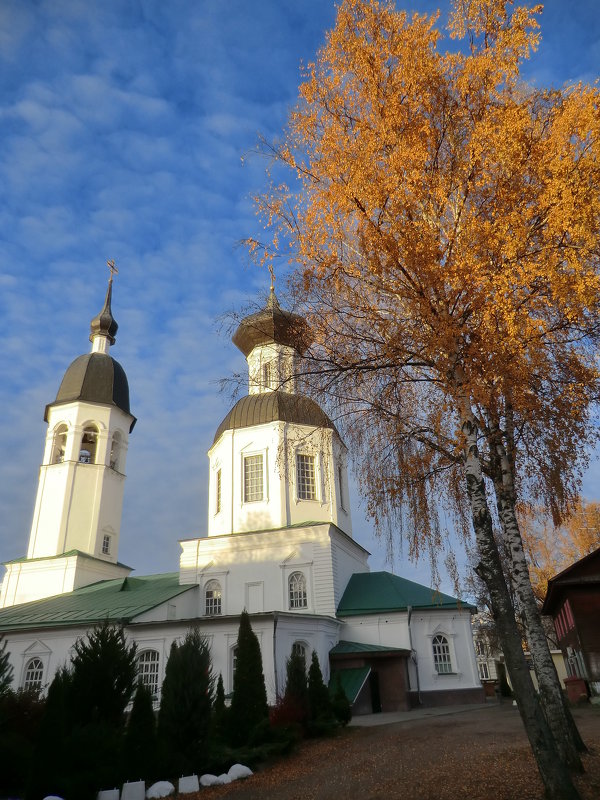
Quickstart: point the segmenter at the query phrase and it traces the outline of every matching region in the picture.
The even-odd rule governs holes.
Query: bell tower
[[[8,563],[0,597],[0,607],[66,592],[101,579],[125,576],[130,570],[117,562],[125,478],[125,467],[129,435],[136,421],[130,412],[128,383],[123,367],[109,355],[118,327],[111,310],[114,262],[109,262],[110,276],[103,309],[91,322],[91,352],[78,357],[68,368],[61,383],[55,400],[46,407],[44,418],[48,426],[26,559]]]

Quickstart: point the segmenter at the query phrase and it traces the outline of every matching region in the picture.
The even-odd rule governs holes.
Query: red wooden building
[[[559,644],[563,652],[569,677],[565,681],[571,699],[576,699],[584,691],[594,696],[600,696],[600,549],[597,549],[559,573],[549,580],[547,592],[541,613],[552,616]]]

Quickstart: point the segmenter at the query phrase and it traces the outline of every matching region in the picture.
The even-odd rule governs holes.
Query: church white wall
[[[472,636],[470,612],[457,610],[413,611],[411,616],[410,633],[408,626],[408,614],[404,612],[376,615],[368,615],[345,618],[340,634],[340,639],[377,645],[410,649],[416,652],[420,689],[426,691],[476,688],[480,687]],[[445,675],[437,674],[434,664],[432,639],[438,634],[445,636],[449,644],[453,673]],[[411,688],[415,688],[413,668],[409,666],[409,672],[412,668]]]
[[[49,407],[48,428],[39,479],[27,557],[31,559],[52,556],[76,549],[112,563],[117,563],[124,487],[128,434],[132,418],[116,407],[89,403],[76,402]],[[84,428],[92,424],[98,428],[98,434],[95,463],[79,463],[79,452]],[[59,425],[67,425],[67,438],[64,459],[59,463],[54,463],[54,436]],[[116,431],[120,437],[118,461],[111,469],[111,445]],[[105,534],[110,537],[109,553],[104,553],[102,546]]]
[[[199,615],[204,614],[205,587],[210,580],[218,580],[222,588],[222,614],[238,614],[245,608],[251,613],[276,610],[289,611],[289,580],[293,572],[301,572],[306,578],[307,605],[296,612],[335,615],[339,599],[342,577],[335,585],[332,552],[336,552],[336,571],[338,576],[350,575],[354,571],[367,571],[367,551],[328,524],[272,531],[244,533],[233,535],[181,541],[180,584],[199,584],[201,589]]]
[[[352,532],[348,490],[346,448],[331,430],[278,422],[225,431],[210,450],[208,528],[208,536],[214,536],[253,530],[265,530],[299,524],[308,521],[331,521],[350,536]],[[295,469],[297,452],[315,457],[317,492],[316,500],[298,499]],[[261,454],[263,461],[263,501],[244,502],[244,457]],[[218,498],[218,477],[220,473],[220,508]]]
[[[25,560],[7,564],[4,578],[0,587],[0,608],[28,602],[65,593],[97,581],[125,577],[132,572],[128,567],[74,554],[75,555],[35,560]]]

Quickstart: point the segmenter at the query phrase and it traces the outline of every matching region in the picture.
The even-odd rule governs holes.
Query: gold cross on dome
[[[268,264],[268,268],[271,276],[271,281],[270,290],[272,294],[274,291],[275,278],[274,267],[272,263],[271,262]]]
[[[107,259],[107,265],[109,269],[110,273],[110,276],[109,281],[112,282],[114,275],[118,274],[118,269],[115,264],[115,262],[113,259],[109,259],[108,261]]]

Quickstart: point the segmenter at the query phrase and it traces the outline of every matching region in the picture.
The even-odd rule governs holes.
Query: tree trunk
[[[538,682],[542,706],[562,758],[570,768],[582,772],[583,767],[578,751],[586,749],[565,700],[550,651],[537,604],[531,585],[528,568],[515,509],[515,497],[511,466],[503,445],[498,441],[496,448],[501,474],[494,474],[494,484],[499,515],[504,539],[508,547],[511,563],[511,575],[524,621],[529,646]]]
[[[552,800],[576,800],[580,796],[572,781],[571,774],[559,754],[553,736],[534,689],[521,644],[521,639],[493,532],[492,521],[488,504],[477,444],[477,424],[470,410],[469,401],[463,401],[461,412],[463,433],[465,437],[465,449],[464,458],[467,493],[470,504],[477,546],[481,560],[477,571],[486,584],[502,648],[515,693],[518,708],[548,797]]]

